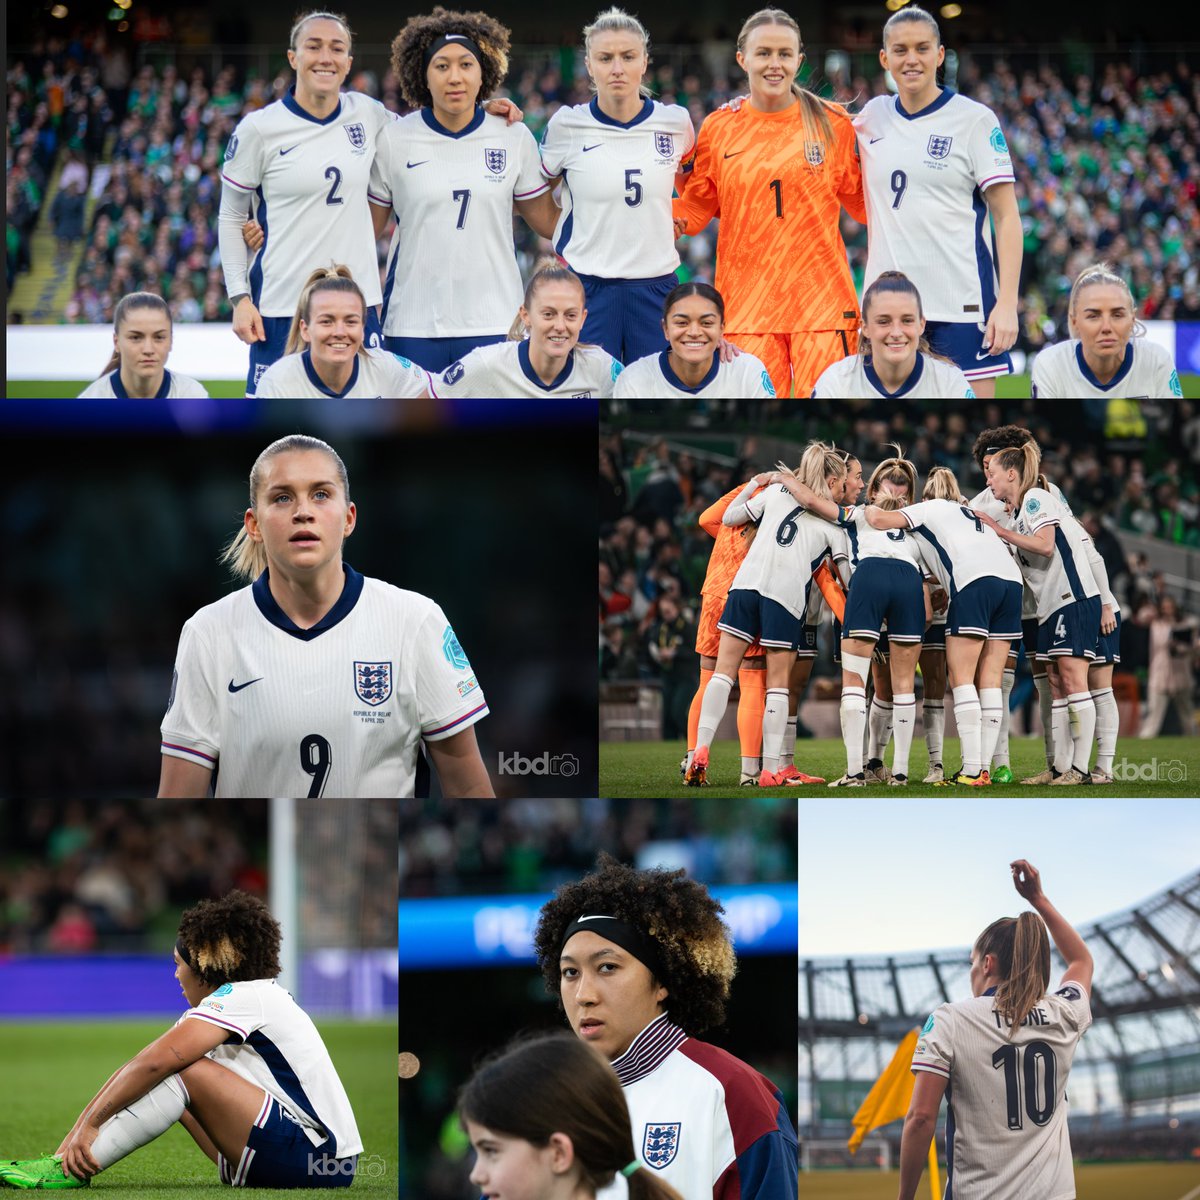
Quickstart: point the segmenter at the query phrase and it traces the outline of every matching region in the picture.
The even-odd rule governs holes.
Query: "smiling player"
[[[413,796],[418,748],[423,744],[446,795],[489,796],[493,793],[471,726],[489,712],[481,688],[441,607],[425,597],[361,575],[342,560],[343,543],[357,524],[345,465],[331,446],[299,433],[279,439],[261,452],[250,474],[250,501],[242,528],[223,555],[235,574],[253,583],[200,610],[183,626],[170,697],[162,725],[160,797],[206,797],[216,770],[216,796]]]

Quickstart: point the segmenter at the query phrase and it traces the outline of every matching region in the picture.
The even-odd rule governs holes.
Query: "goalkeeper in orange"
[[[714,217],[720,217],[715,284],[727,302],[727,338],[765,363],[778,396],[808,397],[824,368],[857,351],[859,316],[856,294],[839,228],[841,207],[865,225],[866,208],[852,122],[844,110],[793,83],[804,57],[798,22],[781,10],[767,8],[748,17],[739,34],[737,60],[749,78],[749,99],[735,110],[724,108],[709,115],[700,130],[692,169],[682,196],[673,205],[677,235],[698,233]]]

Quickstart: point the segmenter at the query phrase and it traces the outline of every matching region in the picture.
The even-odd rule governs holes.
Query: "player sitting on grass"
[[[18,1190],[85,1187],[92,1177],[164,1133],[178,1120],[219,1170],[221,1182],[237,1186],[274,1187],[350,1186],[362,1147],[351,1106],[324,1044],[310,1018],[276,982],[281,929],[261,900],[235,890],[220,900],[202,902],[182,914],[175,950],[175,973],[189,1008],[176,1024],[116,1071],[83,1110],[53,1155],[0,1164],[0,1181]]]

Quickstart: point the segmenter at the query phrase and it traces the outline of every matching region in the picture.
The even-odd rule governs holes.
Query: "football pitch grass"
[[[740,786],[740,750],[736,739],[713,744],[707,788],[684,788],[678,766],[686,750],[684,741],[601,742],[600,747],[600,795],[617,798],[692,796],[736,798],[759,794],[757,789]],[[1126,772],[1157,770],[1158,780],[1126,779],[1095,789],[1098,795],[1114,797],[1185,796],[1200,795],[1200,738],[1173,737],[1143,740],[1132,738],[1118,740],[1114,762],[1114,774],[1120,776],[1124,759]],[[824,784],[772,789],[766,794],[809,796],[886,794],[898,797],[959,795],[966,799],[976,792],[993,796],[1077,795],[1080,787],[997,785],[987,789],[941,788],[920,783],[928,769],[928,753],[923,739],[915,739],[910,759],[910,784],[904,788],[874,784],[865,789],[827,789]],[[845,773],[845,749],[840,739],[799,739],[796,744],[795,764],[800,771],[832,781]],[[1011,766],[1017,780],[1044,770],[1044,747],[1041,737],[1010,739]],[[958,738],[945,738],[943,767],[950,772],[960,763]],[[1167,782],[1167,774],[1182,776],[1182,782]],[[884,760],[891,766],[893,746],[889,747]]]
[[[1197,1166],[1191,1163],[1136,1162],[1132,1163],[1076,1163],[1075,1174],[1078,1200],[1196,1200],[1200,1195]],[[898,1171],[816,1171],[800,1175],[799,1200],[894,1200],[897,1191]],[[929,1182],[923,1177],[916,1194],[919,1200],[929,1196]]]
[[[0,1074],[5,1086],[0,1108],[0,1159],[31,1158],[54,1151],[83,1108],[116,1069],[171,1026],[170,1018],[157,1021],[91,1021],[0,1024]],[[320,1020],[316,1023],[348,1095],[364,1147],[352,1193],[395,1196],[398,1188],[398,1119],[396,1069],[397,1038],[395,1022],[354,1023]],[[216,1166],[201,1152],[181,1125],[177,1125],[93,1179],[89,1191],[105,1189],[114,1196],[134,1196],[141,1200],[197,1200],[230,1196],[231,1188],[220,1183]],[[287,1190],[288,1197],[324,1197],[342,1193],[323,1188]],[[89,1192],[77,1189],[68,1194],[86,1196]],[[0,1187],[6,1195],[24,1194]]]

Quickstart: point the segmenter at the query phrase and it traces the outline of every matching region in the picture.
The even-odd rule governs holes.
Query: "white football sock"
[[[1032,677],[1039,696],[1039,705],[1045,749],[1045,759],[1047,768],[1051,767],[1055,760],[1055,741],[1053,719],[1053,696],[1048,676],[1043,675]]]
[[[925,736],[928,750],[930,765],[943,763],[944,728],[945,722],[945,700],[928,700],[923,701]]]
[[[741,759],[741,770],[743,775],[752,775],[757,779],[762,769],[762,757],[751,757],[743,756]]]
[[[709,680],[703,696],[697,731],[697,749],[701,746],[710,747],[721,720],[725,713],[734,683],[733,679],[724,674],[714,673]]]
[[[1096,711],[1096,734],[1098,746],[1096,768],[1111,775],[1114,755],[1119,729],[1119,712],[1113,691],[1111,687],[1091,692]]]
[[[863,736],[867,720],[865,688],[843,688],[840,710],[843,738],[847,756],[847,774],[853,776],[863,772]]]
[[[868,758],[882,760],[888,744],[892,737],[894,713],[893,702],[883,701],[876,696],[871,700],[868,717],[869,733]]]
[[[117,1113],[102,1124],[91,1148],[92,1155],[102,1169],[106,1169],[132,1152],[158,1137],[178,1121],[190,1100],[185,1086],[177,1075],[170,1075],[145,1095]]]
[[[953,700],[955,716],[962,747],[962,771],[968,775],[978,775],[981,769],[982,714],[978,694],[974,684],[966,684],[953,688]]]
[[[996,768],[1003,766],[1010,766],[1009,733],[1010,723],[1010,700],[1015,681],[1015,669],[1006,668],[1003,674],[1002,691],[1002,706],[1000,732],[993,758]]]
[[[1001,709],[1003,702],[1002,690],[998,688],[988,688],[979,690],[982,724],[981,747],[981,761],[984,769],[991,770],[991,763],[1000,734],[1001,716]]]
[[[1096,725],[1096,708],[1089,692],[1072,694],[1068,697],[1069,713],[1069,722],[1073,745],[1073,764],[1075,768],[1085,775],[1090,773],[1090,760]]]
[[[909,760],[915,726],[915,693],[895,694],[893,703],[895,744],[892,771],[894,775],[903,775],[907,778],[909,771]]]
[[[1070,718],[1069,699],[1053,699],[1052,724],[1054,736],[1054,769],[1061,774],[1071,768],[1074,752],[1074,744]]]
[[[797,734],[797,713],[789,713],[784,735],[782,750],[780,758],[780,767],[794,765],[794,753]]]
[[[778,772],[786,724],[789,694],[788,689],[770,689],[766,690],[766,699],[763,718],[763,769],[773,774]]]

